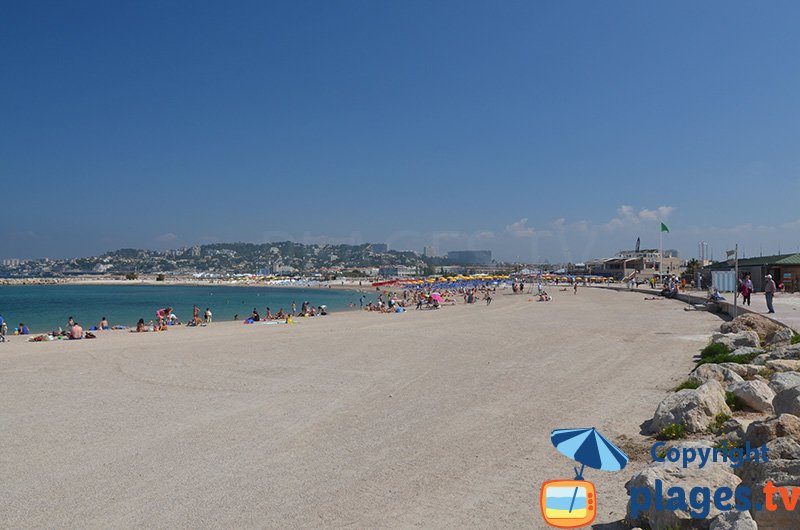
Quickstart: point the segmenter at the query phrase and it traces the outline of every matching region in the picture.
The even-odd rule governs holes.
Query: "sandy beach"
[[[529,302],[531,296],[498,292],[493,303],[393,314],[342,313],[285,325],[246,326],[236,322],[158,333],[103,332],[97,340],[0,344],[0,527],[356,528],[543,528],[537,499],[542,481],[572,477],[572,462],[552,448],[548,435],[553,428],[594,427],[635,455],[622,473],[586,472],[598,490],[598,524],[614,523],[624,517],[627,498],[623,484],[642,464],[640,426],[664,396],[693,366],[692,358],[721,321],[706,312],[685,312],[680,301],[645,301],[642,294],[583,288],[576,294],[555,291],[553,303]]]

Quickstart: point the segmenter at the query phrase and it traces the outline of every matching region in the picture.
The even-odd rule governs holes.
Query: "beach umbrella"
[[[581,481],[584,466],[600,470],[611,471],[619,471],[625,467],[629,459],[625,453],[604,437],[594,428],[581,428],[577,429],[558,429],[551,432],[551,441],[558,451],[581,464],[581,470],[575,472]]]
[[[629,459],[627,455],[604,437],[593,428],[565,429],[557,429],[551,432],[551,441],[558,451],[581,464],[580,472],[575,468],[576,480],[583,480],[583,471],[585,466],[606,471],[619,471],[625,467]],[[568,511],[572,511],[579,488],[576,486]]]

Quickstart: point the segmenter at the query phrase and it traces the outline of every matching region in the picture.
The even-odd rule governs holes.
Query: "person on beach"
[[[147,330],[145,323],[143,318],[140,318],[136,326],[136,332],[146,332]]]
[[[574,295],[578,294],[577,293],[578,287],[578,283],[576,282],[573,283],[573,287]]]
[[[78,323],[73,321],[73,325],[70,330],[69,335],[69,339],[74,340],[83,338],[83,329]]]
[[[291,308],[291,315],[294,316],[296,315],[296,302],[294,301],[292,301]]]
[[[20,335],[26,335],[30,334],[28,327],[23,323],[20,323],[18,329]]]
[[[205,310],[204,317],[205,323],[208,324],[212,322],[212,317],[213,317],[212,313],[208,307]]]
[[[107,330],[109,329],[109,325],[108,321],[105,316],[103,316],[100,323],[98,327],[98,329],[103,330]]]
[[[256,308],[254,308],[251,317],[252,321],[256,322],[260,321],[260,316]]]
[[[767,274],[765,278],[766,279],[765,292],[766,304],[768,309],[768,313],[775,313],[773,306],[773,299],[776,289],[776,285],[771,275]]]

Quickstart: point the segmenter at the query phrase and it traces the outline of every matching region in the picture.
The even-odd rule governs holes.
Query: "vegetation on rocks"
[[[656,439],[661,440],[670,440],[681,439],[686,437],[687,433],[685,426],[680,424],[671,424],[661,429],[656,435]]]

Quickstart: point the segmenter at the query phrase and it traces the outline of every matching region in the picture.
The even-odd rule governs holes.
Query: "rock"
[[[743,378],[731,369],[722,366],[718,364],[709,363],[700,365],[689,375],[688,380],[696,383],[703,384],[711,380],[715,380],[725,385],[736,382],[742,382]]]
[[[778,416],[759,421],[754,421],[747,427],[744,439],[750,442],[751,446],[759,446],[781,437],[788,437],[796,441],[800,442],[800,418],[790,414],[781,414]]]
[[[730,362],[720,363],[719,366],[730,370],[743,378],[751,378],[757,375],[763,367],[752,364],[742,364]],[[740,348],[737,352],[741,350],[752,348]]]
[[[783,327],[775,322],[763,316],[750,313],[741,315],[732,321],[721,323],[720,330],[724,333],[737,333],[743,331],[750,330],[754,331],[759,335],[760,339],[765,339],[768,334]]]
[[[750,329],[736,333],[731,333],[727,334],[721,333],[714,333],[711,339],[712,343],[724,344],[732,351],[740,347],[747,347],[758,348],[760,344],[760,340],[758,334]]]
[[[767,334],[764,341],[766,345],[778,345],[789,344],[791,340],[794,332],[790,329],[785,327],[770,332]]]
[[[748,511],[742,511],[733,510],[723,513],[716,517],[711,523],[710,530],[759,530],[757,525]]]
[[[712,492],[721,487],[736,488],[740,483],[740,479],[733,473],[729,464],[721,461],[707,463],[704,468],[699,468],[698,463],[690,464],[689,468],[682,468],[680,462],[653,462],[632,477],[625,485],[630,497],[628,504],[628,520],[633,524],[649,524],[649,527],[655,530],[671,528],[708,528],[712,519],[721,513],[711,504],[710,511],[705,519],[692,519],[690,513],[680,511],[656,510],[652,502],[648,508],[644,503],[644,497],[654,498],[656,480],[660,480],[662,484],[661,493],[666,503],[668,489],[676,486],[683,488],[687,493],[699,484],[710,488]],[[706,443],[688,442],[675,446],[681,451],[685,448],[710,447]]]
[[[705,432],[717,414],[724,413],[730,415],[731,411],[725,401],[725,390],[717,380],[710,380],[696,389],[685,389],[667,396],[658,406],[650,427],[656,432],[672,424],[684,425],[687,431],[691,433],[700,432]]]
[[[742,480],[742,484],[750,487],[753,497],[753,503],[765,504],[765,496],[763,489],[768,480],[775,486],[790,486],[790,489],[797,487],[800,483],[800,445],[794,440],[785,437],[773,440],[767,444],[769,461],[747,462],[737,469],[736,473]],[[777,492],[772,499],[780,508],[774,511],[762,510],[753,512],[753,517],[759,528],[778,530],[800,528],[800,510],[789,510],[783,509],[783,504]]]
[[[772,401],[775,397],[774,391],[765,382],[754,380],[731,383],[727,389],[742,403],[750,409],[759,412],[766,412],[773,413],[773,408]]]
[[[714,441],[716,446],[725,447],[736,447],[743,446],[745,442],[745,437],[747,429],[747,425],[743,423],[737,418],[733,418],[723,423],[717,432],[717,436]]]
[[[759,355],[752,360],[751,364],[763,366],[765,365],[767,361],[771,359],[770,355],[766,353]]]
[[[796,416],[800,416],[800,387],[792,387],[777,394],[773,400],[773,406],[775,413],[780,414],[787,413]]]
[[[800,373],[791,371],[787,372],[776,372],[771,378],[769,384],[770,386],[776,394],[782,392],[782,391],[796,386],[800,386]]]
[[[774,347],[770,353],[770,357],[773,359],[800,359],[800,344],[794,344],[796,345],[780,346]]]
[[[800,360],[790,359],[775,359],[766,361],[766,366],[778,372],[784,372],[800,370]]]

